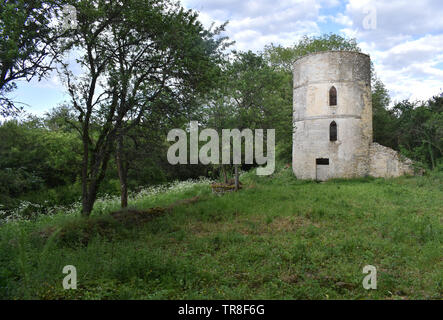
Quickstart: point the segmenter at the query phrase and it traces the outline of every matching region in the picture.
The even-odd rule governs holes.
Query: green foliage
[[[276,129],[276,141],[286,141],[291,131],[291,114],[283,111],[292,108],[288,103],[291,99],[290,77],[285,73],[270,66],[263,55],[250,52],[235,52],[231,61],[225,63],[223,76],[219,79],[219,84],[208,97],[210,108],[205,113],[204,126],[216,129],[220,135],[222,129],[272,129]]]
[[[6,168],[0,171],[0,179],[1,183],[0,187],[0,191],[3,197],[15,196],[34,190],[41,189],[43,185],[43,179],[36,175],[31,172],[31,173],[22,168],[14,169],[10,168]]]
[[[21,109],[16,102],[11,100],[7,95],[17,87],[15,81],[22,79],[29,80],[34,77],[43,77],[51,68],[51,64],[54,58],[62,52],[56,49],[55,40],[58,34],[55,28],[51,26],[51,21],[57,13],[58,1],[46,0],[35,0],[31,1],[17,0],[5,0],[0,7],[0,115],[5,116],[17,114]]]
[[[79,142],[76,135],[68,132],[52,131],[38,125],[32,121],[26,121],[22,123],[15,121],[7,121],[0,125],[0,185],[2,204],[8,206],[13,205],[15,199],[32,192],[40,199],[37,203],[49,202],[53,205],[68,204],[59,197],[52,197],[49,192],[41,194],[42,190],[58,187],[68,186],[74,184],[79,173],[80,164],[79,153]]]
[[[70,31],[69,37],[64,38],[64,46],[82,53],[75,61],[85,70],[81,76],[74,74],[68,64],[62,64],[62,71],[75,115],[78,121],[72,123],[80,134],[82,142],[82,195],[83,213],[87,216],[91,214],[100,186],[105,178],[112,153],[116,148],[117,167],[122,187],[122,200],[125,196],[127,183],[126,179],[130,160],[123,149],[128,135],[134,132],[134,127],[152,122],[153,126],[144,125],[144,132],[160,130],[170,123],[169,118],[185,118],[199,95],[212,87],[214,79],[220,71],[218,65],[227,44],[224,37],[219,35],[224,30],[224,25],[207,31],[198,20],[196,11],[184,9],[179,3],[172,0],[133,0],[121,2],[92,0],[73,2],[78,18],[78,26]]]
[[[351,39],[345,38],[339,35],[330,33],[312,37],[305,36],[297,43],[290,47],[276,46],[272,44],[265,47],[265,51],[264,53],[267,59],[270,64],[287,72],[292,73],[292,64],[299,58],[310,53],[325,51],[355,51],[359,52],[361,51],[355,39]]]
[[[403,155],[413,159],[418,170],[429,169],[439,169],[443,160],[443,93],[424,102],[414,102],[406,100],[397,103],[390,109],[390,98],[387,90],[384,85],[380,80],[375,78],[372,88],[373,118],[373,125],[374,141],[400,151]]]
[[[393,111],[389,109],[390,99],[389,94],[383,83],[378,79],[376,79],[372,86],[372,100],[373,122],[373,129],[374,141],[382,145],[396,149],[398,149],[398,142],[395,137],[392,133],[396,130],[396,125],[395,116]]]
[[[396,127],[392,134],[405,155],[415,160],[420,162],[430,169],[434,169],[438,167],[443,158],[443,94],[432,98],[425,102],[417,102],[403,101],[396,104],[393,108],[393,112],[395,116],[393,123]]]
[[[10,121],[3,123],[0,127],[0,168],[4,169],[9,168],[16,170],[22,169],[44,180],[45,184],[50,187],[74,182],[78,174],[79,162],[79,142],[75,134],[56,131],[50,131],[43,127],[30,127],[27,122],[21,124],[16,121]]]

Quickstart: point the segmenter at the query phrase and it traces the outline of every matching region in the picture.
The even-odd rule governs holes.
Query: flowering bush
[[[1,210],[1,204],[0,207],[0,224],[12,221],[31,220],[36,219],[39,215],[43,214],[50,217],[58,214],[69,215],[75,215],[80,213],[81,209],[81,201],[75,202],[68,206],[58,206],[46,207],[43,205],[32,203],[28,201],[21,201],[18,207],[12,210]],[[181,193],[200,185],[209,185],[214,182],[214,181],[202,176],[199,179],[191,179],[184,181],[175,181],[171,183],[155,186],[142,187],[135,191],[129,193],[129,202],[135,202],[163,194]],[[94,214],[101,214],[106,213],[120,206],[120,196],[114,196],[106,194],[99,197],[96,201],[94,207]]]

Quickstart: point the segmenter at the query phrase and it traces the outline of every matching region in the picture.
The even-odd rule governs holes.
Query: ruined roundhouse
[[[327,51],[307,55],[297,60],[294,64],[294,87],[293,91],[294,109],[293,160],[293,169],[297,178],[304,179],[327,180],[331,178],[347,178],[368,176],[383,177],[393,177],[405,174],[413,174],[412,162],[408,159],[402,159],[397,152],[373,142],[371,86],[371,64],[369,56],[360,52],[338,51]]]

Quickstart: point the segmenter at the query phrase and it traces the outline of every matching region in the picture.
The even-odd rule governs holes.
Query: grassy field
[[[443,299],[443,173],[437,173],[423,177],[405,177],[394,179],[376,179],[336,180],[323,183],[296,181],[289,169],[282,170],[270,177],[257,177],[251,172],[242,176],[243,190],[222,196],[213,195],[207,183],[194,183],[160,192],[140,194],[132,200],[132,209],[118,213],[118,201],[114,199],[101,199],[89,220],[82,219],[75,209],[68,214],[62,212],[32,221],[12,221],[0,226],[0,298],[7,299]],[[362,286],[364,265],[375,265],[378,272],[378,289],[367,291]],[[73,265],[77,268],[78,289],[66,291],[62,287],[64,265]]]

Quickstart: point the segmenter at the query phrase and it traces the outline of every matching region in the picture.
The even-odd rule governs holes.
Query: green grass
[[[118,209],[118,203],[102,201],[98,204],[90,221],[86,221],[77,214],[42,217],[32,222],[10,222],[0,227],[0,298],[7,299],[276,299],[443,299],[443,175],[437,173],[423,177],[405,177],[394,179],[373,179],[335,180],[324,183],[297,181],[289,170],[282,170],[270,177],[257,177],[251,172],[242,177],[244,187],[241,191],[220,196],[212,195],[209,186],[199,184],[182,191],[161,193],[146,198],[140,197],[131,204],[138,210],[167,206],[179,200],[200,196],[199,203],[177,205],[173,210],[143,223],[127,224],[116,222],[109,214]],[[64,265],[76,265],[78,276],[78,289],[66,291],[62,287]],[[375,265],[378,272],[378,289],[367,291],[362,286],[364,265]]]

